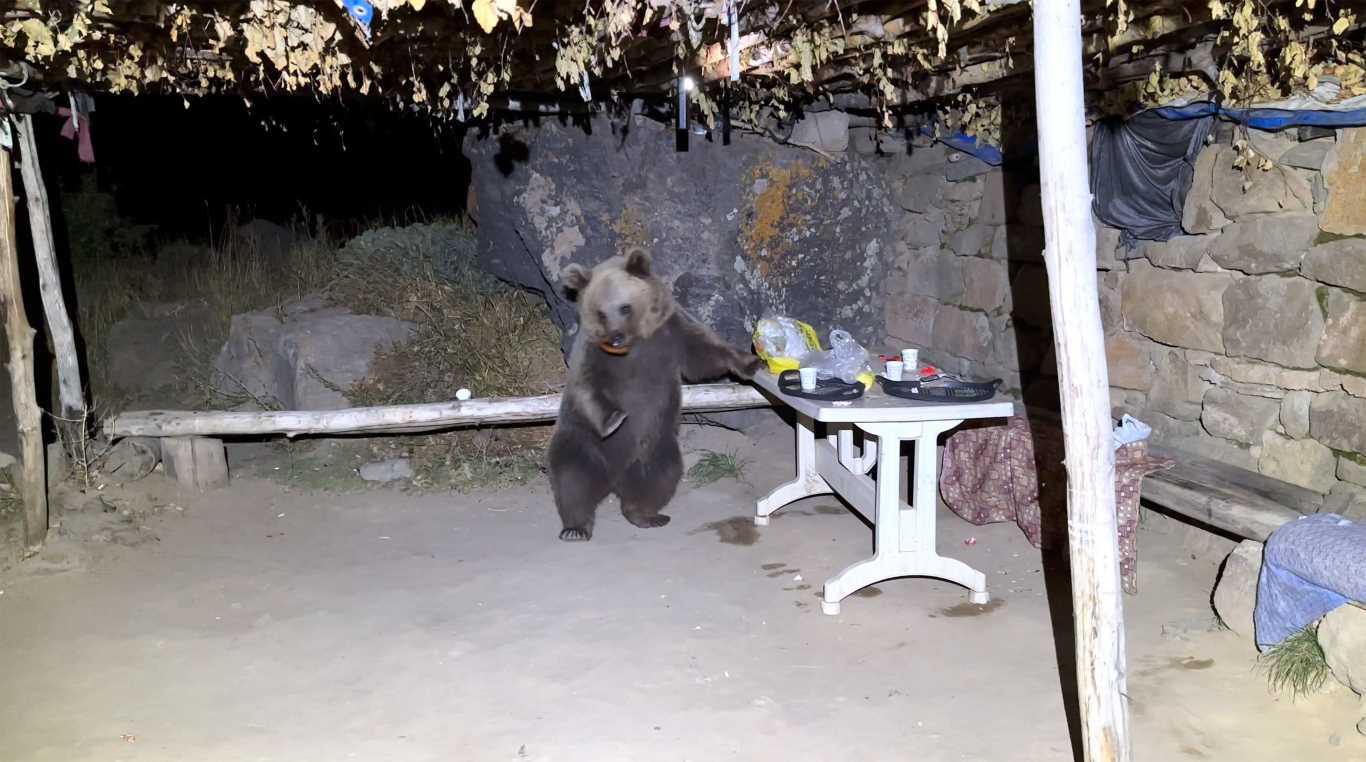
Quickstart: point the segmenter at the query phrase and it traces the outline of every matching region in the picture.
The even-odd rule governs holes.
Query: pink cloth
[[[73,117],[73,113],[69,108],[59,107],[57,111],[59,116],[67,118],[61,130],[62,136],[67,139],[78,138],[78,154],[81,161],[85,163],[93,163],[95,160],[90,128],[91,122],[89,113],[83,114],[79,130]]]
[[[1017,523],[1033,546],[1067,547],[1066,484],[1063,441],[1059,427],[1045,424],[1032,427],[1024,417],[1012,417],[1007,424],[960,430],[951,435],[946,442],[940,485],[943,500],[958,516],[976,525],[1006,521]],[[1174,460],[1148,456],[1146,441],[1123,445],[1116,452],[1116,494],[1121,574],[1125,593],[1137,593],[1136,535],[1142,479],[1148,474],[1175,466]]]

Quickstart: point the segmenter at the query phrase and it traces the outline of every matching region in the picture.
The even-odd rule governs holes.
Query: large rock
[[[931,247],[912,251],[906,258],[904,265],[907,289],[911,294],[933,298],[947,302],[956,302],[964,293],[964,277],[962,259],[949,253],[942,253],[939,249]]]
[[[1220,154],[1213,168],[1213,199],[1227,217],[1236,221],[1250,215],[1284,212],[1312,212],[1312,192],[1307,182],[1292,170],[1278,166],[1266,171],[1254,169],[1246,171],[1233,166],[1234,148],[1222,146],[1218,149]]]
[[[1238,280],[1223,292],[1224,325],[1222,334],[1225,350],[1229,355],[1254,358],[1294,368],[1314,368],[1320,340],[1324,335],[1324,319],[1318,300],[1315,284],[1299,277],[1259,276]]]
[[[1334,513],[1358,521],[1366,521],[1366,487],[1360,486],[1345,482],[1338,482],[1325,499],[1321,512]]]
[[[1257,589],[1263,553],[1263,543],[1245,539],[1225,559],[1214,590],[1213,601],[1214,608],[1224,626],[1255,648],[1254,615]]]
[[[1329,613],[1320,621],[1317,631],[1317,640],[1332,673],[1336,679],[1356,693],[1366,699],[1366,611],[1351,604],[1344,604]],[[1366,736],[1366,700],[1362,704],[1357,730]]]
[[[343,392],[367,376],[371,362],[377,353],[410,338],[413,324],[391,318],[354,314],[344,308],[324,307],[319,300],[310,300],[284,309],[282,321],[274,309],[233,316],[229,338],[217,358],[215,387],[227,397],[240,398],[261,407],[301,410],[339,409],[351,406]]]
[[[1311,405],[1310,418],[1311,434],[1313,438],[1334,449],[1362,453],[1366,453],[1366,406],[1366,400],[1341,392],[1327,392],[1316,396]]]
[[[942,303],[933,299],[901,293],[890,294],[884,299],[886,319],[886,331],[889,336],[913,347],[926,348],[934,346],[934,320]]]
[[[767,311],[801,317],[823,337],[840,327],[869,342],[883,335],[886,316],[876,294],[888,271],[897,230],[887,222],[893,207],[888,159],[846,152],[846,162],[827,162],[809,150],[736,133],[728,145],[694,139],[686,152],[676,152],[673,126],[634,115],[626,126],[601,116],[576,125],[547,119],[536,125],[506,125],[489,133],[470,132],[465,146],[479,212],[480,258],[487,271],[545,296],[568,346],[576,311],[558,290],[560,274],[567,263],[596,264],[628,245],[646,245],[654,252],[657,272],[672,285],[680,305],[735,345],[748,346],[753,323]],[[919,151],[896,164],[916,162]]]
[[[849,117],[845,112],[834,110],[806,114],[795,126],[787,142],[793,145],[810,148],[828,154],[836,154],[846,152],[849,146]]]
[[[1310,428],[1310,409],[1313,397],[1313,393],[1306,391],[1288,391],[1282,399],[1280,415],[1280,423],[1288,436],[1298,439],[1309,436]]]
[[[1356,453],[1343,453],[1339,456],[1336,473],[1338,478],[1357,486],[1366,486],[1366,454]]]
[[[949,183],[942,173],[907,175],[900,182],[896,195],[897,203],[908,212],[924,213],[941,205],[945,188]]]
[[[1212,235],[1189,235],[1175,237],[1165,241],[1150,241],[1142,243],[1144,256],[1154,265],[1162,268],[1194,270],[1220,238]]]
[[[1257,397],[1242,395],[1216,387],[1205,394],[1201,421],[1204,427],[1211,435],[1247,445],[1260,443],[1265,431],[1273,427],[1278,419],[1280,406],[1278,401]]]
[[[1126,336],[1118,334],[1106,338],[1105,347],[1110,387],[1114,387],[1146,392],[1153,383],[1154,369],[1151,355],[1146,346]]]
[[[1194,168],[1191,187],[1187,194],[1183,210],[1182,227],[1188,234],[1200,234],[1217,232],[1231,222],[1214,201],[1214,178],[1215,168],[1222,158],[1222,152],[1219,147],[1209,147],[1199,153]]]
[[[943,306],[935,317],[933,336],[935,348],[972,360],[984,361],[992,359],[993,338],[988,318],[984,313],[960,309],[955,307]]]
[[[1354,373],[1366,373],[1366,301],[1341,291],[1325,288],[1321,295],[1327,314],[1327,319],[1324,326],[1322,343],[1318,346],[1317,361],[1324,366]]]
[[[961,273],[964,286],[961,304],[966,307],[993,313],[1004,305],[1010,289],[1007,267],[1005,263],[983,258],[970,257],[961,259]]]
[[[1327,493],[1336,482],[1337,459],[1331,449],[1311,439],[1290,439],[1269,431],[1264,434],[1258,466],[1258,470],[1267,476],[1321,493]]]
[[[1003,171],[998,169],[983,176],[983,189],[981,202],[979,209],[978,222],[987,225],[997,226],[1006,224],[1008,215],[1007,210],[1012,208],[1017,201],[1011,192]]]
[[[995,230],[986,224],[974,223],[966,228],[953,234],[949,240],[949,248],[957,255],[969,257],[974,257],[988,252]]]
[[[1224,349],[1223,333],[1224,315],[1223,293],[1233,278],[1228,274],[1175,272],[1155,268],[1141,260],[1130,262],[1131,271],[1121,287],[1122,307],[1126,327],[1162,343],[1181,347],[1222,353]]]
[[[1338,141],[1323,162],[1323,178],[1328,192],[1321,218],[1321,228],[1327,232],[1345,235],[1357,235],[1366,234],[1366,127],[1340,130]]]
[[[1314,246],[1307,254],[1301,264],[1302,271],[1306,276],[1327,284],[1344,287],[1360,293],[1366,293],[1366,238],[1346,238]]]
[[[1283,153],[1276,159],[1278,163],[1286,166],[1316,171],[1321,170],[1327,156],[1335,144],[1331,138],[1321,138],[1298,143]]]
[[[1257,215],[1244,219],[1223,230],[1209,251],[1210,256],[1220,267],[1252,274],[1288,272],[1298,270],[1303,257],[1319,233],[1318,220],[1312,213]]]
[[[1148,396],[1149,404],[1152,409],[1180,420],[1196,421],[1201,417],[1203,396],[1208,386],[1199,376],[1199,368],[1188,361],[1184,352],[1172,349],[1162,349],[1154,353],[1154,381]]]
[[[905,213],[895,227],[896,239],[910,248],[938,247],[943,240],[946,223],[945,213],[941,209],[931,208],[922,213]]]
[[[1330,387],[1324,383],[1322,370],[1295,370],[1260,362],[1221,356],[1210,358],[1209,366],[1218,375],[1241,384],[1275,387],[1285,390],[1323,391]],[[1222,380],[1215,378],[1214,383]]]

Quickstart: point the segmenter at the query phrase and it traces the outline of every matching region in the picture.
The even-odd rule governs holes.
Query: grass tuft
[[[728,477],[738,481],[744,481],[744,472],[747,462],[740,459],[737,453],[721,453],[713,451],[705,451],[699,461],[690,468],[687,474],[689,478],[699,485],[707,485]]]
[[[1311,624],[1285,639],[1279,644],[1267,650],[1259,659],[1259,663],[1266,671],[1271,690],[1279,694],[1290,691],[1292,698],[1317,692],[1323,687],[1330,673],[1326,658],[1317,640],[1316,625]]]

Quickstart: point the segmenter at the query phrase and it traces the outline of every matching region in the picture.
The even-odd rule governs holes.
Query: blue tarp
[[[937,136],[938,141],[943,143],[953,149],[973,156],[992,166],[1000,166],[1003,162],[1003,154],[1000,148],[983,143],[979,144],[977,138],[961,133]],[[919,131],[923,136],[935,137],[934,127],[924,126]]]
[[[1275,131],[1290,127],[1311,126],[1330,128],[1340,128],[1366,126],[1366,108],[1342,111],[1272,109],[1268,108],[1236,109],[1225,108],[1211,102],[1201,102],[1179,107],[1161,107],[1152,110],[1165,119],[1179,121],[1214,116],[1245,124],[1255,129]]]

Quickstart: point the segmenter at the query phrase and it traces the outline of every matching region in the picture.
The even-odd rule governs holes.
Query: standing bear
[[[714,379],[730,372],[749,380],[760,367],[759,358],[736,349],[677,308],[669,285],[652,274],[650,254],[636,249],[598,264],[591,271],[572,263],[562,273],[566,296],[578,304],[579,329],[569,358],[570,374],[549,449],[550,480],[556,506],[562,521],[561,541],[591,540],[597,506],[609,493],[618,496],[625,518],[639,528],[663,527],[671,518],[660,512],[673,497],[683,472],[678,439],[681,415],[681,383]]]

